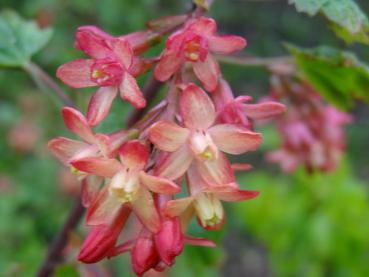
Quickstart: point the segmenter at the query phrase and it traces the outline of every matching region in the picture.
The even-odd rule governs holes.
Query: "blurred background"
[[[358,102],[352,112],[355,121],[347,129],[347,151],[340,166],[335,172],[327,174],[308,174],[301,168],[296,173],[288,175],[281,172],[279,166],[267,163],[264,158],[265,152],[278,148],[279,142],[273,123],[258,129],[264,133],[265,142],[257,152],[245,155],[245,161],[255,166],[251,172],[237,175],[242,188],[259,190],[261,194],[256,200],[227,205],[227,222],[220,232],[204,232],[193,223],[189,233],[215,240],[219,244],[217,249],[206,249],[188,246],[169,272],[168,276],[349,276],[369,276],[369,154],[369,108]],[[0,276],[33,276],[44,257],[48,245],[62,224],[79,189],[68,169],[63,168],[48,152],[46,146],[49,139],[62,135],[70,136],[64,126],[60,113],[60,105],[37,88],[28,74],[20,70],[0,69]],[[148,0],[0,0],[0,9],[13,9],[24,18],[36,20],[41,27],[53,27],[53,34],[49,44],[32,59],[54,77],[58,65],[84,55],[73,49],[74,33],[79,25],[96,25],[115,36],[142,29],[146,21],[160,16],[179,14],[191,9],[190,1]],[[348,47],[328,29],[323,18],[318,16],[312,18],[296,12],[295,8],[284,1],[216,0],[209,14],[218,21],[220,32],[241,35],[249,40],[244,54],[263,57],[287,55],[281,42],[290,42],[303,47],[327,45],[351,49],[369,63],[369,47],[354,45]],[[58,267],[56,276],[133,276],[130,268],[128,255],[123,255],[95,266],[83,267],[76,262],[75,257],[84,234],[81,225],[65,250],[66,263]],[[264,69],[222,65],[223,72],[236,93],[252,95],[256,99],[268,95],[270,75]],[[115,101],[113,111],[97,131],[112,131],[123,127],[125,118],[132,107],[120,101]],[[58,82],[78,104],[82,111],[86,110],[87,100],[92,90],[73,90]],[[365,12],[369,15],[369,1],[357,1]],[[143,85],[146,76],[139,80]],[[159,45],[155,51],[159,51],[163,45]]]

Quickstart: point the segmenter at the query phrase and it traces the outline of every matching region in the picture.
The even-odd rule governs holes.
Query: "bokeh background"
[[[358,101],[352,111],[355,120],[347,129],[347,151],[337,171],[329,174],[307,174],[302,168],[290,176],[282,173],[277,165],[272,165],[264,161],[264,152],[277,148],[280,142],[272,124],[258,128],[264,133],[265,141],[260,150],[255,153],[245,155],[245,161],[255,165],[253,170],[237,177],[243,188],[260,190],[261,194],[256,200],[227,205],[227,222],[220,232],[204,232],[194,224],[190,228],[190,233],[218,241],[218,249],[205,249],[187,246],[174,267],[168,272],[169,276],[336,276],[369,276],[369,155],[369,108]],[[70,136],[63,125],[59,103],[37,88],[28,74],[20,70],[0,69],[0,276],[33,276],[45,255],[48,244],[61,226],[78,191],[78,185],[70,175],[47,151],[46,144],[50,138],[61,135]],[[0,9],[13,9],[25,18],[34,19],[42,26],[51,26],[54,30],[50,43],[32,59],[54,77],[58,65],[83,55],[72,48],[76,28],[81,25],[94,24],[115,35],[143,29],[145,21],[164,15],[180,14],[190,9],[190,1],[138,0],[0,0]],[[243,51],[248,55],[268,57],[286,55],[282,42],[289,42],[306,47],[329,45],[353,50],[369,63],[369,48],[358,45],[348,46],[334,36],[322,17],[311,18],[298,12],[285,1],[216,0],[209,14],[218,21],[220,32],[238,34],[248,39],[248,47]],[[132,276],[128,256],[121,256],[104,262],[99,266],[82,267],[74,260],[84,231],[81,225],[65,250],[66,262],[58,268],[56,276],[79,276],[83,274],[101,274],[88,276]],[[270,75],[262,69],[223,65],[224,74],[236,92],[252,95],[256,99],[268,94]],[[115,101],[112,113],[97,130],[102,131],[112,131],[123,127],[125,118],[131,108],[120,101]],[[58,81],[84,112],[91,90],[72,90]],[[365,12],[369,15],[369,1],[357,1]],[[146,79],[144,75],[140,80],[142,85]]]

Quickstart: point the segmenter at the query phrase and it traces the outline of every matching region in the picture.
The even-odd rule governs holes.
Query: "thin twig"
[[[49,248],[47,255],[37,274],[37,277],[47,277],[52,275],[55,270],[55,268],[58,264],[62,262],[62,252],[64,249],[68,239],[68,237],[71,231],[76,228],[84,212],[84,208],[81,203],[80,197],[78,196],[75,201],[75,204],[73,208],[70,212],[62,228],[54,239],[52,243]]]
[[[37,85],[43,90],[45,90],[45,88],[44,84],[52,90],[65,106],[75,107],[75,105],[71,99],[57,83],[40,67],[36,64],[32,62],[30,62],[23,67],[32,77]]]
[[[278,64],[284,63],[285,64],[293,64],[293,58],[289,56],[273,57],[269,58],[251,57],[247,57],[227,56],[217,55],[216,58],[219,62],[227,64],[237,65],[244,66],[253,66],[270,68]]]

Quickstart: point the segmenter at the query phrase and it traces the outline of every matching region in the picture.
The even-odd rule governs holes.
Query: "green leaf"
[[[16,67],[25,65],[30,60],[31,56],[43,48],[50,39],[53,31],[49,28],[45,29],[40,29],[34,21],[26,21],[13,11],[5,10],[0,13],[0,66]]]
[[[334,48],[323,46],[312,49],[304,49],[288,44],[287,48],[293,55],[298,66],[303,72],[305,76],[318,92],[328,101],[340,108],[347,109],[353,106],[353,100],[359,99],[369,103],[369,66],[361,61],[352,53],[346,51],[342,51]]]
[[[65,264],[60,266],[56,269],[55,277],[62,277],[66,276],[71,277],[79,277],[80,275],[77,270],[75,265],[69,264]]]
[[[298,12],[304,12],[312,16],[313,16],[320,12],[330,21],[331,27],[336,34],[338,36],[349,43],[358,42],[369,44],[369,21],[367,17],[356,3],[352,0],[289,0],[289,3],[295,5]]]

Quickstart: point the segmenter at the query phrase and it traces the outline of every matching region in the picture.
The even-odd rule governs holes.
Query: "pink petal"
[[[88,124],[91,126],[95,126],[101,122],[109,113],[113,101],[117,94],[117,88],[115,87],[102,87],[93,94],[91,98],[88,106],[87,115]]]
[[[184,89],[180,96],[180,108],[181,116],[183,117],[184,123],[188,128],[198,130],[205,130],[210,127],[213,123],[216,115],[215,110],[213,103],[207,94],[200,88],[194,84],[190,82]]]
[[[89,207],[93,202],[97,196],[99,192],[100,187],[103,181],[103,178],[99,177],[100,176],[89,175],[82,180],[81,185],[81,200],[84,207]]]
[[[242,105],[244,111],[246,115],[247,116],[253,119],[268,119],[279,115],[285,112],[286,108],[283,104],[276,102],[263,102],[265,103],[253,104],[246,104]]]
[[[121,146],[130,139],[131,139],[138,136],[138,131],[134,129],[130,129],[132,130],[120,130],[112,133],[108,135],[110,143],[108,157],[114,157],[118,155],[118,151]]]
[[[162,82],[164,82],[168,80],[174,73],[178,71],[181,66],[183,62],[182,58],[177,56],[176,52],[173,50],[164,50],[164,51],[154,71],[154,75],[156,79]]]
[[[230,163],[227,158],[224,154],[220,152],[217,160],[211,161],[201,162],[197,161],[197,168],[200,174],[208,184],[213,185],[221,185],[231,183],[235,181],[235,176]]]
[[[194,200],[194,198],[192,197],[183,197],[185,198],[181,198],[173,200],[169,200],[166,204],[165,208],[164,209],[164,214],[169,217],[174,217],[179,216],[183,213],[184,213],[187,208],[191,205]]]
[[[208,54],[206,60],[203,62],[200,61],[192,63],[194,72],[197,77],[202,83],[207,91],[211,92],[215,90],[217,88],[218,80],[218,79],[220,75],[220,71],[218,62],[213,58],[211,54]]]
[[[210,51],[211,51],[217,54],[230,54],[236,51],[238,51],[242,49],[246,46],[246,40],[243,38],[239,36],[229,35],[225,35],[227,36],[212,36],[208,38],[209,40],[209,45]]]
[[[202,238],[191,237],[191,236],[186,235],[185,238],[185,243],[190,245],[197,246],[202,246],[206,247],[215,248],[216,246],[216,244],[212,241]]]
[[[213,193],[217,196],[216,197],[224,201],[232,201],[230,202],[238,201],[242,201],[254,198],[258,196],[260,192],[249,190],[241,190],[236,187],[237,186],[230,184],[232,185],[226,186],[228,185],[222,186],[214,186],[210,188],[208,188],[207,192]]]
[[[152,232],[155,233],[159,231],[160,227],[160,218],[155,206],[153,198],[151,194],[148,190],[141,186],[137,194],[137,198],[135,201],[131,202],[133,211],[144,226]]]
[[[137,170],[139,171],[144,169],[148,161],[150,154],[148,147],[139,141],[137,140],[131,140],[126,143],[120,148],[119,152],[121,163],[126,167],[133,170]]]
[[[74,88],[79,88],[96,86],[97,84],[91,80],[91,67],[93,63],[93,60],[81,59],[77,59],[70,62],[66,63],[62,65],[57,69],[56,76],[66,84]]]
[[[205,17],[202,17],[192,23],[188,28],[188,30],[204,35],[209,36],[213,35],[216,31],[217,28],[216,23],[214,19]]]
[[[131,47],[128,41],[123,39],[117,39],[112,42],[112,49],[114,53],[123,66],[128,70],[132,64],[133,58],[133,52]]]
[[[89,145],[85,143],[80,141],[70,139],[63,137],[59,137],[54,139],[53,139],[48,143],[48,147],[52,154],[64,164],[68,166],[69,166],[69,162],[71,158],[84,148],[88,146]]]
[[[262,141],[262,135],[258,133],[253,132],[239,126],[231,124],[220,124],[214,126],[209,129],[209,132],[214,142],[221,151],[231,154],[241,154],[250,151],[256,150]]]
[[[75,109],[70,107],[64,107],[62,110],[63,119],[66,126],[69,130],[80,137],[87,142],[92,143],[96,141],[95,137],[86,119],[82,113]]]
[[[132,104],[135,108],[140,109],[145,107],[146,105],[146,101],[142,94],[141,90],[140,90],[134,77],[127,72],[125,72],[121,83],[119,87],[120,93],[120,97],[124,100],[126,100]]]
[[[110,194],[109,190],[109,186],[105,186],[105,187],[97,196],[93,202],[87,210],[86,221],[87,225],[92,225],[109,224],[115,217],[122,206],[122,203],[118,201],[116,197]]]
[[[141,170],[140,175],[140,179],[141,183],[147,187],[150,191],[157,193],[159,193],[171,195],[180,192],[181,189],[173,182],[165,178],[163,178],[155,176],[148,174]]]
[[[155,146],[161,150],[165,151],[172,152],[176,151],[182,145],[183,145],[189,136],[189,130],[185,128],[179,126],[173,122],[161,120],[151,126],[149,130],[149,138],[151,142],[155,144]]]
[[[184,145],[176,151],[169,154],[162,160],[158,163],[154,170],[155,175],[166,178],[170,180],[175,180],[182,176],[186,171],[189,167],[193,159],[193,155],[191,150],[189,149],[187,145]]]
[[[250,164],[244,163],[233,163],[231,166],[234,171],[247,171],[253,168],[254,167]]]
[[[113,177],[116,173],[122,169],[121,165],[117,160],[113,159],[108,159],[96,157],[91,157],[73,161],[71,162],[72,166],[81,171],[99,176],[105,177],[109,177],[109,178]]]
[[[75,45],[77,49],[81,50],[91,57],[95,59],[101,59],[106,58],[112,56],[112,52],[105,41],[113,38],[98,28],[94,26],[83,26],[78,28],[76,35],[76,45]]]

